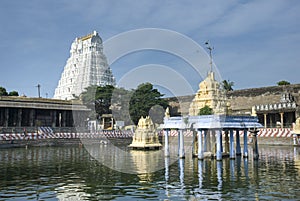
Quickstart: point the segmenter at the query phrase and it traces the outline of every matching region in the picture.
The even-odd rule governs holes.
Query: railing
[[[38,127],[0,127],[0,134],[18,133],[35,133],[39,131]],[[83,133],[85,132],[89,132],[87,128],[83,127],[50,127],[53,131],[53,133],[74,133],[79,132]]]

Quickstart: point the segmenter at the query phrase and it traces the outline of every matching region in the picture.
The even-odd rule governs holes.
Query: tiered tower
[[[207,105],[208,106],[213,109],[214,114],[226,114],[229,106],[227,101],[225,91],[220,88],[220,84],[215,80],[214,76],[214,72],[210,72],[206,78],[199,84],[199,89],[196,94],[190,106],[189,111],[189,115],[192,116],[197,116],[201,108],[202,108]]]
[[[92,85],[104,86],[107,85],[115,85],[115,79],[109,66],[106,58],[103,52],[103,46],[101,38],[95,30],[94,32],[85,36],[75,39],[71,46],[70,52],[70,56],[65,66],[57,87],[55,90],[54,99],[60,99],[67,100],[74,99],[75,96],[79,96],[86,88]]]

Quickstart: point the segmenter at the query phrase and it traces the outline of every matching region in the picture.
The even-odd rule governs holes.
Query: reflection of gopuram
[[[129,146],[129,147],[139,149],[158,149],[162,146],[159,142],[157,133],[154,125],[152,121],[149,116],[145,117],[147,118],[141,117],[138,123],[138,126],[134,134],[132,143]]]

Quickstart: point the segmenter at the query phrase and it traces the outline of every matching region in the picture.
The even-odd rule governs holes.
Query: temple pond
[[[127,174],[112,170],[92,158],[84,147],[71,146],[67,147],[48,147],[5,149],[0,149],[0,200],[69,200],[114,200],[298,200],[300,196],[300,147],[272,146],[260,146],[260,158],[257,162],[250,159],[238,157],[234,160],[224,159],[220,161],[206,159],[202,161],[188,156],[173,163],[166,169],[162,169],[153,173],[145,174]],[[99,148],[99,144],[94,146],[95,150]]]

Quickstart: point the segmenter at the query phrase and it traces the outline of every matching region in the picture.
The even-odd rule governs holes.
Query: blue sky
[[[214,61],[223,79],[228,79],[235,82],[234,89],[238,89],[276,85],[279,80],[286,80],[292,83],[300,83],[300,0],[258,0],[248,1],[244,0],[180,1],[152,1],[142,0],[136,1],[94,0],[62,0],[58,1],[48,0],[32,0],[28,1],[18,0],[1,0],[0,5],[0,74],[0,86],[4,87],[9,91],[15,90],[22,94],[33,97],[37,96],[36,84],[41,83],[41,96],[46,97],[52,97],[66,61],[69,56],[70,45],[76,37],[86,35],[94,30],[98,31],[104,41],[118,34],[135,29],[148,28],[159,28],[172,30],[187,36],[201,45],[208,39],[214,47]],[[151,63],[155,63],[172,66],[176,69],[181,69],[180,73],[188,78],[194,91],[198,89],[199,78],[193,76],[193,72],[185,71],[184,63],[170,55],[151,51],[131,54],[114,63],[111,67],[117,80],[134,67]]]

